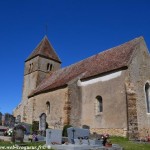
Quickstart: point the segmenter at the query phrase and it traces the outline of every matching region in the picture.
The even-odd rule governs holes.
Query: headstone
[[[15,121],[15,117],[13,117],[13,115],[6,113],[4,116],[4,125],[10,127],[14,127]]]
[[[67,129],[68,137],[68,139],[69,143],[73,143],[74,145],[74,139],[83,138],[84,139],[85,138],[89,138],[90,131],[88,130],[90,129],[85,129],[73,127],[71,127]]]
[[[0,125],[2,125],[2,113],[0,111]]]
[[[24,126],[22,125],[18,125],[14,127],[13,132],[12,138],[12,142],[16,142],[14,141],[19,140],[22,144],[24,137],[24,133],[26,130]]]
[[[21,121],[21,117],[22,116],[18,115],[15,120],[15,121],[18,125]]]
[[[2,116],[2,126],[6,125],[5,124],[5,118],[3,114]]]
[[[56,129],[46,129],[46,144],[47,146],[53,144],[61,144],[62,140],[62,130]]]
[[[46,114],[42,114],[40,117],[39,129],[40,131],[45,130],[46,130]]]
[[[90,126],[86,125],[82,125],[82,128],[85,129],[90,129]]]
[[[29,134],[30,134],[31,130],[30,132],[31,128],[31,125],[26,123],[19,123],[22,125],[26,128],[26,132],[24,133]]]
[[[39,135],[37,135],[38,142],[39,141],[45,141],[46,139],[46,137]]]

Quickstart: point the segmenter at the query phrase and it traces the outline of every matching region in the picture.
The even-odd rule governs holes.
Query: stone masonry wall
[[[117,135],[118,130],[120,135],[124,136],[125,132],[127,133],[127,114],[126,95],[124,82],[126,70],[120,70],[101,77],[103,78],[101,79],[106,78],[106,80],[102,80],[98,82],[91,84],[83,86],[82,85],[82,81],[81,81],[82,99],[82,105],[81,122],[81,126],[84,125],[88,125],[92,131],[96,131],[100,133],[101,131],[106,132],[109,134]],[[102,97],[103,103],[103,111],[101,112],[97,112],[97,100],[96,98],[98,95]],[[119,74],[115,78],[111,78],[113,73]]]
[[[109,128],[111,129],[107,128],[108,129],[102,128],[93,128],[95,129],[90,129],[91,134],[92,133],[96,132],[98,134],[107,134],[115,136],[121,136],[126,137],[127,135],[127,130],[123,128],[122,129],[120,128]]]
[[[39,121],[39,116],[43,113],[45,113],[47,117],[46,120],[50,128],[55,128],[57,126],[62,127],[66,118],[66,114],[64,112],[64,108],[66,100],[67,97],[66,97],[68,90],[68,88],[63,88],[61,89],[57,89],[59,90],[52,91],[45,93],[40,94],[29,99],[29,101],[32,101],[33,105],[32,104],[32,109],[29,110],[31,111],[27,111],[27,115],[31,116],[30,115],[32,112],[32,120],[37,121]],[[47,110],[47,108],[46,103],[49,102],[50,104],[50,114]],[[30,107],[29,105],[28,107]]]
[[[150,84],[150,56],[148,52],[147,48],[144,41],[142,40],[136,48],[136,52],[133,56],[133,58],[131,64],[129,65],[128,74],[126,78],[126,87],[127,93],[128,113],[128,122],[129,136],[130,138],[134,138],[145,137],[146,135],[146,133],[150,135],[150,114],[148,113],[147,112],[147,107],[145,93],[145,86],[146,82],[149,82]]]
[[[81,95],[81,91],[80,87],[78,87],[76,82],[73,83],[68,85],[68,101],[70,104],[70,124],[74,126],[78,126],[77,127],[81,126],[81,112],[82,104]]]

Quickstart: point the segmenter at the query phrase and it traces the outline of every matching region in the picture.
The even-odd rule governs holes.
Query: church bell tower
[[[24,76],[24,82],[23,89],[22,102],[26,102],[28,100],[28,96],[42,81],[51,71],[55,71],[61,68],[61,61],[53,48],[47,37],[46,35],[33,51],[30,56],[26,59],[25,63]]]

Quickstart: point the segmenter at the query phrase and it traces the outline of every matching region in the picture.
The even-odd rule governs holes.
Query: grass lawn
[[[127,138],[119,137],[111,137],[110,139],[113,144],[118,144],[124,148],[124,150],[150,150],[150,143],[144,144],[131,141],[130,142]]]
[[[130,141],[126,138],[118,137],[111,137],[110,139],[113,144],[118,144],[124,148],[124,150],[150,150],[150,143],[145,144],[133,142],[134,141]],[[28,143],[24,143],[28,148],[28,150],[29,150],[29,146],[32,150],[33,148],[38,149],[39,147],[39,150],[53,150],[51,149],[46,149],[45,147],[41,147],[46,144],[43,142],[34,142],[30,143],[30,142]],[[14,146],[15,145],[9,142],[6,142],[0,141],[0,150],[3,149],[4,149],[3,147],[2,149],[3,145],[5,148],[6,149],[4,150],[9,150],[11,149],[10,146]],[[23,149],[23,148],[24,147],[20,148]],[[9,146],[8,148],[6,147]],[[12,149],[14,149],[13,147]]]
[[[4,149],[7,150],[14,150],[12,149],[16,150],[19,149],[20,150],[24,150],[23,146],[24,147],[26,147],[26,150],[31,150],[29,149],[34,150],[32,149],[38,150],[36,149],[41,150],[52,150],[54,149],[49,149],[45,147],[44,148],[45,142],[34,142],[30,143],[32,142],[22,143],[23,144],[18,143],[14,144],[10,142],[6,142],[0,141],[0,150]],[[17,144],[21,147],[17,148],[16,144],[17,146]]]

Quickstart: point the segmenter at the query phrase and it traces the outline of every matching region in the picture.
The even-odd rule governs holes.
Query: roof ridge
[[[103,53],[105,53],[119,47],[124,46],[124,45],[130,43],[128,42],[132,42],[136,40],[139,40],[139,42],[144,38],[141,36],[136,38],[135,38],[131,40],[121,44],[122,45],[118,45],[114,47],[104,50],[98,53],[88,57],[84,59],[74,63],[68,66],[67,66],[63,68],[68,68],[82,62],[90,58],[94,57]],[[138,44],[137,42],[136,46]],[[63,69],[62,67],[61,69]]]

